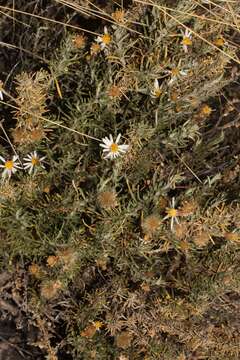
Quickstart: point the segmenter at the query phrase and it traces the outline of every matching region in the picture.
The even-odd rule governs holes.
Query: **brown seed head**
[[[142,226],[145,233],[150,235],[156,232],[158,229],[161,223],[160,219],[157,215],[153,214],[144,219]]]
[[[29,273],[37,278],[39,278],[41,274],[41,267],[39,265],[32,263],[28,268]]]
[[[205,231],[200,231],[199,233],[194,236],[193,240],[196,246],[198,247],[202,247],[206,246],[209,242],[210,238],[209,234]]]
[[[118,23],[124,23],[126,20],[125,15],[125,11],[120,9],[117,9],[113,14],[112,12],[112,16],[114,20]]]
[[[197,203],[193,200],[191,201],[185,201],[183,202],[181,207],[178,211],[178,216],[188,216],[194,214],[197,208]]]
[[[116,339],[116,343],[117,347],[125,349],[129,347],[131,344],[132,338],[132,334],[130,332],[126,331],[122,331],[121,333],[117,335]]]
[[[117,206],[117,202],[116,193],[113,191],[102,191],[98,196],[98,200],[99,204],[102,208],[109,209],[115,208]]]
[[[60,280],[55,280],[57,281],[50,281],[42,284],[41,289],[41,296],[48,300],[50,300],[57,297],[58,294],[60,289],[62,288],[62,284]]]
[[[95,42],[93,43],[92,44],[90,49],[90,53],[92,56],[96,56],[101,50],[101,48],[99,44]]]
[[[188,225],[186,222],[182,222],[180,223],[175,225],[175,234],[176,238],[180,240],[184,239],[187,235]]]
[[[240,242],[240,234],[232,232],[229,232],[224,234],[225,239],[233,242]]]
[[[72,40],[75,47],[79,49],[81,49],[85,47],[86,43],[86,37],[83,35],[78,35],[74,36]]]
[[[58,263],[59,259],[59,257],[57,256],[51,255],[53,256],[49,256],[47,259],[47,263],[49,267],[53,267]]]
[[[108,96],[114,98],[120,98],[122,94],[121,92],[121,88],[119,86],[113,85],[109,88],[108,92]]]

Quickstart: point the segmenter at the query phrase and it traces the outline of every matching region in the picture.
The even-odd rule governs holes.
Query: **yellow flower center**
[[[214,44],[217,46],[223,46],[225,42],[223,38],[218,38],[214,40]]]
[[[8,170],[12,170],[14,166],[14,162],[11,160],[7,161],[5,163],[5,168]]]
[[[118,144],[114,143],[110,146],[110,149],[113,154],[114,153],[118,152],[119,146],[118,148]]]
[[[177,211],[175,208],[168,208],[166,211],[168,216],[171,217],[176,217],[178,212]]]
[[[107,45],[111,42],[111,36],[108,34],[104,34],[102,37],[102,42]]]
[[[99,321],[96,321],[92,324],[95,326],[96,330],[99,330],[103,325],[103,323]]]
[[[31,162],[33,166],[35,166],[39,164],[39,159],[36,157],[32,157]]]
[[[174,76],[178,76],[180,72],[178,68],[174,68],[171,70],[171,74]]]
[[[188,37],[184,37],[182,41],[182,44],[185,45],[189,46],[192,45],[192,40]]]
[[[155,95],[156,97],[160,97],[162,93],[162,90],[161,89],[157,89],[156,91],[155,89]]]
[[[207,106],[209,105],[204,105],[201,110],[201,113],[205,115],[210,115],[212,111],[211,107]]]

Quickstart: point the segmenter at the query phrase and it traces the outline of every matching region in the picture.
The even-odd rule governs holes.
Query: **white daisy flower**
[[[174,223],[179,224],[179,222],[177,216],[179,213],[177,209],[175,209],[175,199],[174,197],[172,198],[171,207],[166,209],[166,211],[167,215],[165,216],[163,220],[170,218],[171,219],[170,226],[172,233],[174,230]]]
[[[124,153],[128,150],[129,147],[130,146],[125,144],[121,145],[118,144],[121,136],[121,134],[120,133],[117,137],[115,143],[111,134],[108,139],[108,137],[103,138],[101,143],[100,146],[103,147],[103,152],[105,152],[108,154],[103,158],[107,159],[108,158],[113,159],[119,156]]]
[[[151,97],[154,98],[159,98],[161,96],[162,92],[162,90],[157,79],[155,79],[154,82],[154,86],[152,90],[151,91]]]
[[[190,30],[186,29],[185,28],[185,32],[181,31],[183,38],[182,43],[185,54],[186,53],[188,52],[188,46],[191,46],[192,44],[192,32]]]
[[[167,73],[171,75],[171,79],[169,80],[168,84],[171,85],[183,76],[187,76],[188,74],[187,70],[181,70],[177,67],[167,71]]]
[[[2,175],[2,177],[3,179],[10,178],[12,174],[13,174],[18,170],[16,169],[21,169],[20,162],[18,161],[19,157],[16,155],[15,154],[11,160],[6,160],[1,156],[0,155],[0,160],[5,164],[0,164],[0,168],[2,168],[4,169]]]
[[[104,49],[110,44],[111,40],[111,36],[108,32],[108,30],[106,26],[104,28],[104,34],[102,36],[98,36],[96,40],[97,44],[98,42],[101,48],[102,51]]]
[[[41,162],[46,158],[44,157],[39,157],[36,151],[34,151],[26,156],[23,160],[25,160],[25,162],[23,164],[25,170],[29,169],[28,170],[29,174],[31,174],[37,167],[42,166],[40,167],[45,168]]]

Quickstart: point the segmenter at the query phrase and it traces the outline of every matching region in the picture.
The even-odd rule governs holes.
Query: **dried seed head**
[[[185,239],[183,240],[181,240],[180,244],[180,248],[185,254],[188,253],[189,249],[190,249],[190,245],[188,241]]]
[[[181,240],[185,238],[187,234],[188,228],[188,224],[186,222],[182,222],[180,223],[175,225],[175,235],[177,239]]]
[[[88,325],[80,334],[82,337],[91,338],[94,336],[97,330],[94,324],[95,323],[92,323]]]
[[[158,204],[160,209],[163,210],[167,207],[168,203],[168,201],[166,197],[161,196],[159,199]]]
[[[62,284],[60,280],[55,280],[57,281],[49,281],[45,283],[42,284],[41,289],[41,296],[48,300],[50,300],[54,298],[56,298],[59,293],[59,292],[63,285]]]
[[[209,234],[205,231],[201,231],[193,237],[193,240],[196,246],[198,247],[202,247],[206,246],[209,242],[210,238]]]
[[[125,349],[129,347],[131,344],[132,338],[132,334],[130,332],[126,331],[122,331],[121,333],[117,335],[116,339],[116,343],[117,347]]]
[[[116,193],[113,191],[102,191],[98,196],[98,200],[99,204],[102,208],[109,209],[115,208],[117,205],[117,200]]]
[[[73,37],[72,41],[75,47],[79,49],[81,49],[85,47],[86,43],[86,37],[83,35],[77,35]]]
[[[240,242],[240,234],[232,232],[229,232],[224,234],[225,239],[233,242]]]
[[[50,267],[54,267],[59,261],[59,257],[57,256],[51,255],[53,256],[49,256],[47,259],[47,265]]]
[[[108,92],[108,96],[114,98],[120,98],[122,94],[121,92],[121,88],[119,86],[113,85],[109,88]]]
[[[117,9],[113,14],[112,12],[112,16],[114,20],[118,23],[124,23],[126,20],[125,15],[125,11],[120,9]]]
[[[45,138],[46,138],[46,131],[43,127],[39,126],[36,128],[32,129],[29,133],[28,138],[29,136],[29,141],[32,142],[38,142]]]
[[[161,223],[160,218],[159,219],[158,215],[153,214],[145,218],[142,225],[143,229],[146,234],[151,235],[155,233],[158,229]]]
[[[7,183],[2,183],[0,186],[0,198],[6,200],[6,199],[10,199],[12,200],[16,198],[16,189],[12,184],[5,182]]]
[[[29,144],[41,141],[42,139],[46,138],[46,130],[42,127],[40,125],[36,128],[27,129],[26,127],[20,127],[16,128],[12,131],[12,135],[14,140],[14,143],[22,145],[27,144]]]
[[[39,278],[41,275],[42,271],[40,266],[36,264],[32,263],[28,268],[29,273],[37,278]]]
[[[68,267],[72,265],[76,262],[77,258],[77,254],[75,250],[71,248],[67,248],[69,249],[63,249],[65,250],[58,251],[57,255],[58,259],[64,263],[66,267]]]
[[[178,211],[178,216],[188,216],[194,214],[198,206],[196,202],[193,200],[191,201],[185,201],[183,202],[181,207]]]
[[[99,44],[95,42],[93,43],[92,44],[90,49],[90,53],[92,56],[96,56],[101,50],[101,48]]]
[[[26,139],[28,138],[28,131],[26,129],[22,128],[15,128],[12,132],[13,139],[14,143],[22,145],[22,144],[26,143]]]

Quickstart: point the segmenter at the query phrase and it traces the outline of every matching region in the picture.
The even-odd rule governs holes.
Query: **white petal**
[[[109,149],[110,145],[109,143],[109,145],[103,144],[99,144],[99,146],[103,147],[101,148]]]
[[[8,171],[5,167],[5,169],[2,174],[2,177],[5,178],[8,176]]]
[[[24,163],[26,164],[22,164],[24,165],[24,169],[27,169],[33,165],[30,163]]]
[[[12,159],[13,161],[14,162],[19,159],[19,156],[15,155],[14,155]]]
[[[158,90],[159,90],[159,83],[157,79],[155,79],[154,82],[154,87],[155,91]]]
[[[116,139],[115,143],[118,144],[119,141],[121,137],[121,133],[120,135],[119,133]]]
[[[112,141],[106,137],[102,139],[102,142],[106,144],[107,145],[108,145],[112,144],[113,141]]]
[[[5,164],[6,160],[1,156],[0,155],[0,160],[4,162]]]
[[[182,76],[186,76],[187,75],[187,71],[183,70],[181,70],[180,73]]]
[[[129,145],[125,144],[121,145],[119,145],[119,150],[127,151],[129,147]]]

